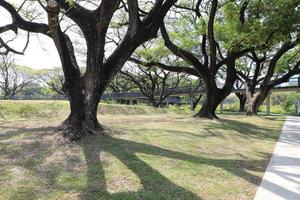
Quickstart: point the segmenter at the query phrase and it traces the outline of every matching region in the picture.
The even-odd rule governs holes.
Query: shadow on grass
[[[147,164],[136,156],[137,153],[142,153],[150,155],[160,156],[177,160],[186,161],[201,165],[211,166],[223,169],[229,172],[235,176],[240,177],[249,182],[256,185],[260,185],[261,178],[250,173],[248,171],[263,172],[266,167],[269,155],[265,155],[265,159],[260,160],[234,159],[213,159],[201,157],[165,149],[151,145],[120,139],[109,136],[102,136],[94,135],[77,143],[83,148],[86,160],[88,164],[87,181],[87,190],[81,197],[81,199],[108,199],[180,199],[201,199],[200,197],[190,191],[175,184],[162,175],[161,173]],[[101,152],[109,152],[115,156],[133,172],[138,176],[144,189],[135,192],[110,194],[106,191],[104,173],[99,156]]]
[[[226,119],[221,119],[223,120],[219,120],[220,124],[208,125],[208,129],[218,129],[233,130],[243,137],[251,137],[263,139],[272,140],[277,140],[279,136],[279,134],[273,134],[281,130],[277,129],[279,130],[267,128],[263,126],[238,121],[234,120]]]
[[[0,140],[8,139],[8,138],[16,136],[23,134],[34,134],[36,133],[47,134],[50,132],[48,131],[53,131],[53,130],[58,127],[51,126],[47,127],[28,128],[24,127],[20,128],[19,126],[18,128],[11,126],[0,126]]]
[[[275,121],[285,121],[285,116],[288,116],[284,114],[278,114],[272,113],[268,115],[269,114],[259,112],[257,116],[252,116],[255,117],[259,117],[261,118],[270,120]],[[247,117],[250,119],[251,119],[251,116],[247,116],[246,113],[247,112],[235,112],[225,111],[227,112],[219,113],[217,114],[220,115],[222,120],[222,116],[234,116],[232,115],[236,116]]]
[[[204,157],[196,156],[180,152],[168,150],[163,148],[152,145],[130,141],[113,137],[109,133],[106,135],[93,135],[83,139],[83,140],[76,143],[82,147],[87,166],[86,179],[86,186],[78,191],[81,193],[80,199],[84,200],[97,199],[118,199],[123,200],[130,199],[171,199],[185,199],[190,200],[197,199],[201,199],[201,197],[187,189],[175,184],[137,156],[137,152],[149,155],[160,156],[177,160],[185,161],[200,165],[211,166],[222,169],[255,185],[259,185],[261,181],[260,177],[254,175],[248,171],[257,172],[264,172],[270,155],[263,155],[263,160],[251,160],[246,158],[238,159],[215,159]],[[107,191],[105,175],[100,157],[100,152],[109,152],[117,158],[135,174],[139,177],[143,189],[135,192],[110,193]],[[223,128],[243,133],[247,133],[255,137],[260,137],[263,139],[274,139],[274,135],[271,136],[267,135],[268,129],[265,130],[263,134],[256,134],[257,126],[255,125],[239,122],[232,120],[222,120],[220,125],[213,124],[219,128]],[[16,135],[21,134],[25,131],[36,134],[36,137],[44,132],[49,132],[49,127],[23,130],[15,128],[15,131],[8,131],[7,135],[2,133],[1,138],[8,138]],[[38,158],[38,162],[34,163],[35,166],[40,165],[49,154],[47,153],[41,154],[37,151]],[[55,180],[54,176],[58,176],[58,173],[51,173],[45,177],[51,185]],[[32,163],[21,164],[37,174],[41,174],[36,169],[32,167]],[[61,186],[58,190],[68,190],[68,187]],[[33,147],[38,150],[39,145]],[[247,126],[247,130],[245,132],[245,126]],[[217,127],[207,127],[208,129]],[[21,148],[27,148],[26,145]]]
[[[119,127],[119,131],[113,134],[121,135],[130,134],[130,132],[135,133],[143,134],[145,132],[152,132],[157,133],[162,132],[166,132],[169,134],[173,134],[174,136],[179,135],[185,135],[193,137],[202,138],[208,138],[212,137],[225,138],[226,134],[226,131],[230,132],[234,131],[238,135],[243,138],[257,138],[267,140],[271,140],[275,141],[279,139],[279,134],[278,134],[281,130],[281,128],[277,129],[272,128],[262,125],[244,122],[239,121],[230,119],[221,119],[216,123],[212,123],[214,124],[208,123],[202,127],[198,127],[204,130],[201,134],[198,134],[188,130],[177,130],[174,128],[166,129],[166,128],[146,127],[148,128],[142,127],[135,127],[133,131],[131,127],[122,127],[124,131],[122,132]],[[271,121],[282,121],[282,118],[276,118]],[[198,121],[194,121],[190,123],[196,124],[199,123],[201,119]],[[251,122],[251,117],[249,117],[249,121]],[[224,130],[221,132],[216,130]]]

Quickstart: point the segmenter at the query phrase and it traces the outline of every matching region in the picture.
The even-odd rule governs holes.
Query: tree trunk
[[[207,96],[202,107],[196,116],[203,118],[214,119],[219,119],[219,118],[215,113],[216,110],[218,106],[222,101],[222,100],[219,94],[216,93],[215,95]]]
[[[239,110],[239,112],[244,112],[245,111],[246,99],[247,98],[242,98],[244,99],[240,99]]]
[[[228,61],[227,66],[226,80],[224,85],[222,89],[221,89],[217,87],[215,73],[213,74],[209,74],[205,77],[202,77],[205,85],[206,91],[206,98],[204,103],[202,107],[198,113],[197,112],[196,116],[210,119],[218,119],[218,118],[215,113],[216,110],[218,106],[232,91],[233,85],[235,82],[237,78],[237,74],[235,68],[235,60],[233,59]]]
[[[210,84],[206,84],[206,97],[203,105],[200,110],[196,115],[197,116],[203,118],[214,119],[218,119],[218,118],[215,113],[217,106],[221,103],[223,99],[220,94],[217,87],[214,83],[208,83]]]
[[[92,99],[93,100],[88,100],[88,102],[80,101],[82,100],[74,99],[70,98],[70,105],[71,111],[68,117],[63,123],[63,132],[65,136],[72,140],[78,140],[85,136],[89,134],[93,134],[102,129],[97,119],[97,106],[94,106],[96,101]]]
[[[201,93],[196,100],[194,103],[192,100],[192,104],[193,102],[191,109],[192,107],[192,111],[194,111],[199,103],[203,95]]]
[[[248,98],[247,101],[247,110],[246,115],[249,116],[256,116],[258,112],[259,107],[253,105],[257,105],[255,103],[255,99],[253,98]]]
[[[160,107],[160,103],[159,105],[155,100],[153,101],[151,101],[152,106],[156,108]]]
[[[239,112],[244,112],[245,110],[246,101],[247,99],[245,94],[243,93],[236,93],[236,95],[239,99]]]
[[[101,94],[101,90],[97,86],[97,84],[90,84],[88,88],[86,85],[88,84],[83,84],[83,79],[78,75],[70,79],[65,79],[64,90],[68,96],[70,105],[70,113],[67,119],[63,123],[62,128],[63,134],[71,140],[78,140],[85,136],[89,134],[93,134],[102,129],[97,119],[97,112]]]
[[[257,93],[254,98],[253,96],[254,96],[253,94],[249,96],[248,94],[247,96],[247,111],[246,115],[249,116],[257,116],[258,112],[258,111],[260,107],[263,103],[267,96],[271,88],[264,86],[265,87],[261,87],[258,93],[258,95]]]

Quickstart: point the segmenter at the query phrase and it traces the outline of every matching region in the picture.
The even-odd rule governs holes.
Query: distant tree
[[[293,93],[289,92],[291,93],[280,94],[280,95],[282,99],[280,105],[281,107],[286,113],[295,114],[297,113],[297,102],[300,98],[300,94],[298,93]]]
[[[260,55],[254,52],[250,55],[246,55],[251,61],[254,66],[249,68],[248,74],[241,71],[237,72],[245,84],[245,89],[247,100],[247,116],[257,115],[258,110],[268,95],[271,89],[280,84],[286,82],[288,82],[291,77],[297,74],[300,74],[300,57],[298,56],[300,52],[300,48],[297,48],[298,41],[297,40],[293,41],[289,41],[281,45],[276,48],[269,51],[266,51]]]
[[[199,0],[190,5],[186,0],[177,5],[178,15],[168,18],[161,27],[161,33],[166,47],[177,57],[182,59],[186,63],[174,64],[165,63],[165,60],[138,60],[146,65],[155,65],[167,70],[191,74],[201,78],[204,83],[206,91],[206,99],[201,109],[197,115],[200,117],[211,118],[217,118],[215,111],[217,107],[232,91],[233,86],[237,79],[236,60],[248,53],[255,51],[277,49],[283,44],[286,46],[297,43],[299,36],[299,0],[277,1],[268,0],[258,1],[227,1],[224,5],[221,1],[215,0],[209,1],[203,6],[203,1]],[[220,85],[218,78],[219,74],[225,71],[225,75]],[[269,75],[266,75],[265,83],[269,81]],[[259,101],[257,105],[261,104],[262,97]],[[276,56],[272,63],[275,64]],[[290,71],[286,68],[286,72]],[[246,99],[242,96],[242,100]]]
[[[235,2],[228,1],[225,5],[219,0],[205,1],[198,0],[191,3],[188,1],[182,1],[175,7],[178,14],[167,19],[161,26],[162,43],[169,51],[169,60],[164,59],[158,60],[153,56],[154,59],[149,60],[147,59],[137,61],[149,65],[156,66],[169,71],[184,73],[195,76],[203,81],[205,92],[205,99],[200,111],[195,116],[213,119],[211,118],[218,118],[215,113],[217,107],[231,92],[237,77],[235,66],[235,61],[249,51],[252,47],[250,42],[242,42],[245,37],[252,41],[254,37],[249,37],[247,28],[251,25],[246,24],[244,29],[240,29],[240,24],[245,23],[240,21],[240,15],[244,16],[244,12],[240,12],[244,5],[241,1]],[[224,79],[221,81],[218,79],[219,73],[224,73]],[[157,55],[155,50],[153,54]],[[178,60],[180,62],[171,62]]]
[[[36,79],[32,82],[28,85],[19,93],[16,96],[17,99],[47,99],[48,96],[44,93],[44,89],[43,85],[42,85],[36,81]]]
[[[111,82],[109,86],[107,91],[112,92],[117,92],[115,93],[122,92],[128,92],[134,89],[137,89],[136,85],[130,80],[127,79],[129,78],[125,78],[123,74],[118,73],[114,79]]]
[[[41,73],[40,74],[40,79],[42,80],[42,84],[44,84],[46,88],[47,87],[52,91],[58,95],[59,95],[67,97],[68,95],[64,89],[64,78],[63,71],[59,68],[55,68],[53,69],[45,70]]]
[[[143,66],[139,65],[134,65],[136,66],[127,67],[119,73],[126,79],[133,82],[139,90],[149,101],[153,107],[159,107],[167,97],[171,95],[177,87],[183,77],[183,76],[178,73],[174,73],[170,72],[157,68],[151,68],[147,69]]]
[[[1,55],[0,58],[0,88],[2,91],[2,98],[5,99],[10,99],[12,98],[19,93],[27,86],[33,81],[33,78],[26,69],[19,67],[15,66],[13,57],[10,53],[6,55]]]
[[[246,96],[245,92],[235,92],[235,95],[238,97],[239,101],[239,112],[244,112],[245,110],[246,100]],[[242,81],[238,79],[234,85],[234,89],[239,90],[243,90],[241,89],[245,86],[244,85]]]

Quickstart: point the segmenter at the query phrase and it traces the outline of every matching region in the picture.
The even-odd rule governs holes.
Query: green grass
[[[69,103],[66,101],[44,100],[20,100],[16,101],[6,100],[0,100],[0,120],[17,120],[40,119],[41,117],[45,117],[50,119],[55,118],[59,116],[64,116],[68,114],[69,110]],[[115,115],[119,114],[124,115],[135,115],[140,114],[145,115],[154,113],[158,114],[175,113],[179,114],[186,113],[190,113],[189,107],[185,106],[185,107],[172,106],[172,105],[167,108],[154,108],[150,106],[142,105],[136,105],[132,106],[128,105],[125,106],[120,104],[113,104],[101,103],[99,106],[99,113],[102,115]]]
[[[29,199],[86,199],[91,200],[95,199],[132,200],[138,199],[147,200],[165,199],[169,200],[198,199],[252,199],[260,182],[281,129],[284,122],[284,116],[266,116],[249,118],[242,115],[222,114],[220,120],[206,120],[195,118],[187,111],[174,109],[156,109],[145,106],[130,106],[106,104],[101,105],[99,118],[105,129],[105,135],[93,135],[78,142],[66,143],[59,133],[53,132],[53,127],[57,126],[68,114],[68,106],[66,102],[43,101],[23,101],[19,103],[8,101],[1,103],[1,112],[5,114],[5,119],[0,119],[0,199]],[[27,115],[21,115],[28,108]]]

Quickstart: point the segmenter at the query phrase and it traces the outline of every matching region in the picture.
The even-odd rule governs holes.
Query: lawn
[[[130,106],[101,104],[99,119],[105,128],[104,135],[92,135],[78,142],[67,143],[54,129],[67,115],[68,107],[66,102],[45,101],[23,101],[17,103],[13,101],[1,101],[0,109],[0,199],[24,200],[37,199],[90,199],[149,200],[164,199],[168,200],[217,199],[252,199],[260,182],[284,122],[284,116],[266,116],[249,118],[238,114],[229,114],[219,115],[223,120],[205,120],[192,117],[192,113],[174,109],[156,109],[145,106]]]

